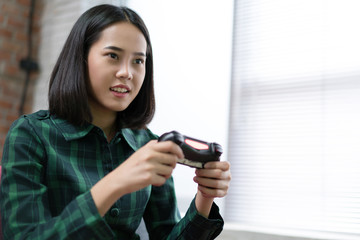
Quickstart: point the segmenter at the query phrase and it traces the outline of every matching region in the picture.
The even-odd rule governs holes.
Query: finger
[[[163,176],[159,175],[154,175],[152,179],[152,181],[151,185],[156,186],[160,186],[164,184],[166,182],[167,178]]]
[[[226,196],[227,192],[227,190],[221,189],[213,189],[205,187],[204,186],[198,185],[198,189],[202,194],[205,197],[210,197],[214,198],[218,197],[222,197]]]
[[[177,145],[173,146],[170,141],[166,144],[161,144],[165,142],[158,143],[156,140],[152,140],[143,148],[143,152],[147,155],[144,155],[144,159],[151,161],[159,162],[163,164],[172,166],[174,168],[178,159],[178,157],[176,153],[181,156],[182,153],[180,149],[176,149]],[[180,150],[180,154],[176,151],[178,151]]]
[[[162,142],[157,142],[157,143],[153,145],[154,149],[154,150],[159,151],[165,153],[170,153],[175,155],[179,158],[184,158],[184,155],[182,150],[178,145],[171,141],[166,141]]]
[[[213,161],[206,163],[204,166],[205,169],[220,169],[224,171],[226,171],[230,169],[230,163],[226,161]]]
[[[196,169],[195,173],[198,176],[211,178],[222,179],[228,178],[230,174],[230,164],[227,162],[209,162],[206,164],[204,169]]]
[[[162,164],[157,162],[155,162],[148,164],[144,164],[142,167],[141,175],[141,179],[148,184],[150,184],[158,186],[163,184],[171,175],[173,171],[173,168],[167,165]]]
[[[177,161],[178,157],[177,156],[170,153],[155,152],[153,157],[153,161],[154,161],[161,164],[168,166],[170,166],[172,169],[175,168]]]
[[[201,186],[213,189],[220,189],[227,190],[229,187],[229,181],[225,180],[221,180],[208,178],[194,177],[194,181],[200,185]]]
[[[172,163],[170,164],[166,164],[158,162],[159,163],[155,163],[154,168],[154,172],[158,175],[163,176],[167,178],[169,178],[171,176],[174,169],[176,165],[176,161],[172,161]]]
[[[231,174],[230,170],[224,171],[220,169],[197,169],[195,172],[196,176],[209,178],[220,179],[226,179],[230,180],[231,178]]]
[[[218,169],[196,169],[195,173],[197,177],[207,178],[220,179],[224,178],[224,172],[222,170]]]

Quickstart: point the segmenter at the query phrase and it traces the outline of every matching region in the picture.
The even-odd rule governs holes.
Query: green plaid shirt
[[[214,204],[208,220],[197,213],[193,200],[185,216],[181,219],[177,208],[173,181],[172,177],[161,187],[149,186],[139,191],[123,196],[114,204],[104,217],[100,216],[90,193],[90,188],[98,181],[124,161],[137,150],[149,141],[158,137],[148,130],[139,130],[123,129],[116,134],[112,141],[108,143],[102,129],[90,124],[80,127],[72,125],[66,121],[49,115],[49,111],[40,111],[33,114],[21,117],[12,126],[8,134],[3,150],[1,189],[0,195],[1,201],[1,214],[4,239],[140,239],[135,232],[143,218],[146,224],[150,239],[213,239],[222,231],[223,223],[218,207]]]

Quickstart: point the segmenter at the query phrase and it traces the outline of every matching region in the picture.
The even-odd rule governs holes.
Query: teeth
[[[124,88],[111,88],[112,91],[115,91],[120,93],[124,93],[128,92],[128,90]]]

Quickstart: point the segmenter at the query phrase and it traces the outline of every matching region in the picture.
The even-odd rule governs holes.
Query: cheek
[[[91,80],[92,81],[99,78],[103,72],[107,69],[104,61],[101,55],[98,54],[95,50],[93,51],[90,50],[87,60],[88,76],[90,81]]]
[[[141,91],[140,90],[142,87],[144,83],[144,78],[140,79],[142,80],[139,80],[136,82],[137,94]]]
[[[94,88],[97,88],[102,85],[102,79],[104,79],[103,73],[104,72],[99,69],[104,69],[97,62],[93,61],[89,61],[88,66],[88,84],[94,91]]]
[[[103,86],[101,79],[100,73],[98,71],[94,71],[95,68],[90,68],[90,64],[89,66],[87,82],[87,88],[88,92],[91,97],[96,97],[96,95],[101,93],[102,92],[103,92],[102,86]]]
[[[92,93],[94,93],[96,88],[96,82],[98,81],[94,80],[97,78],[96,73],[96,72],[89,70],[88,73],[88,79],[87,84],[88,90]]]
[[[96,78],[98,71],[95,70],[99,68],[99,64],[95,61],[89,58],[88,65],[88,71],[89,79]]]

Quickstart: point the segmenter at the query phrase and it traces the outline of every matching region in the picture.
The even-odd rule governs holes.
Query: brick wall
[[[13,121],[19,117],[19,109],[26,76],[25,71],[20,69],[19,64],[20,60],[27,57],[28,53],[27,45],[28,37],[28,19],[30,12],[31,0],[0,0],[0,160],[2,156],[2,149],[7,132]],[[32,36],[33,45],[32,58],[36,60],[38,51],[40,35],[40,21],[42,13],[43,4],[43,0],[36,0],[33,22],[33,38]],[[32,111],[32,106],[34,87],[38,73],[32,73],[30,79],[29,85],[24,108],[24,113],[28,113]]]

